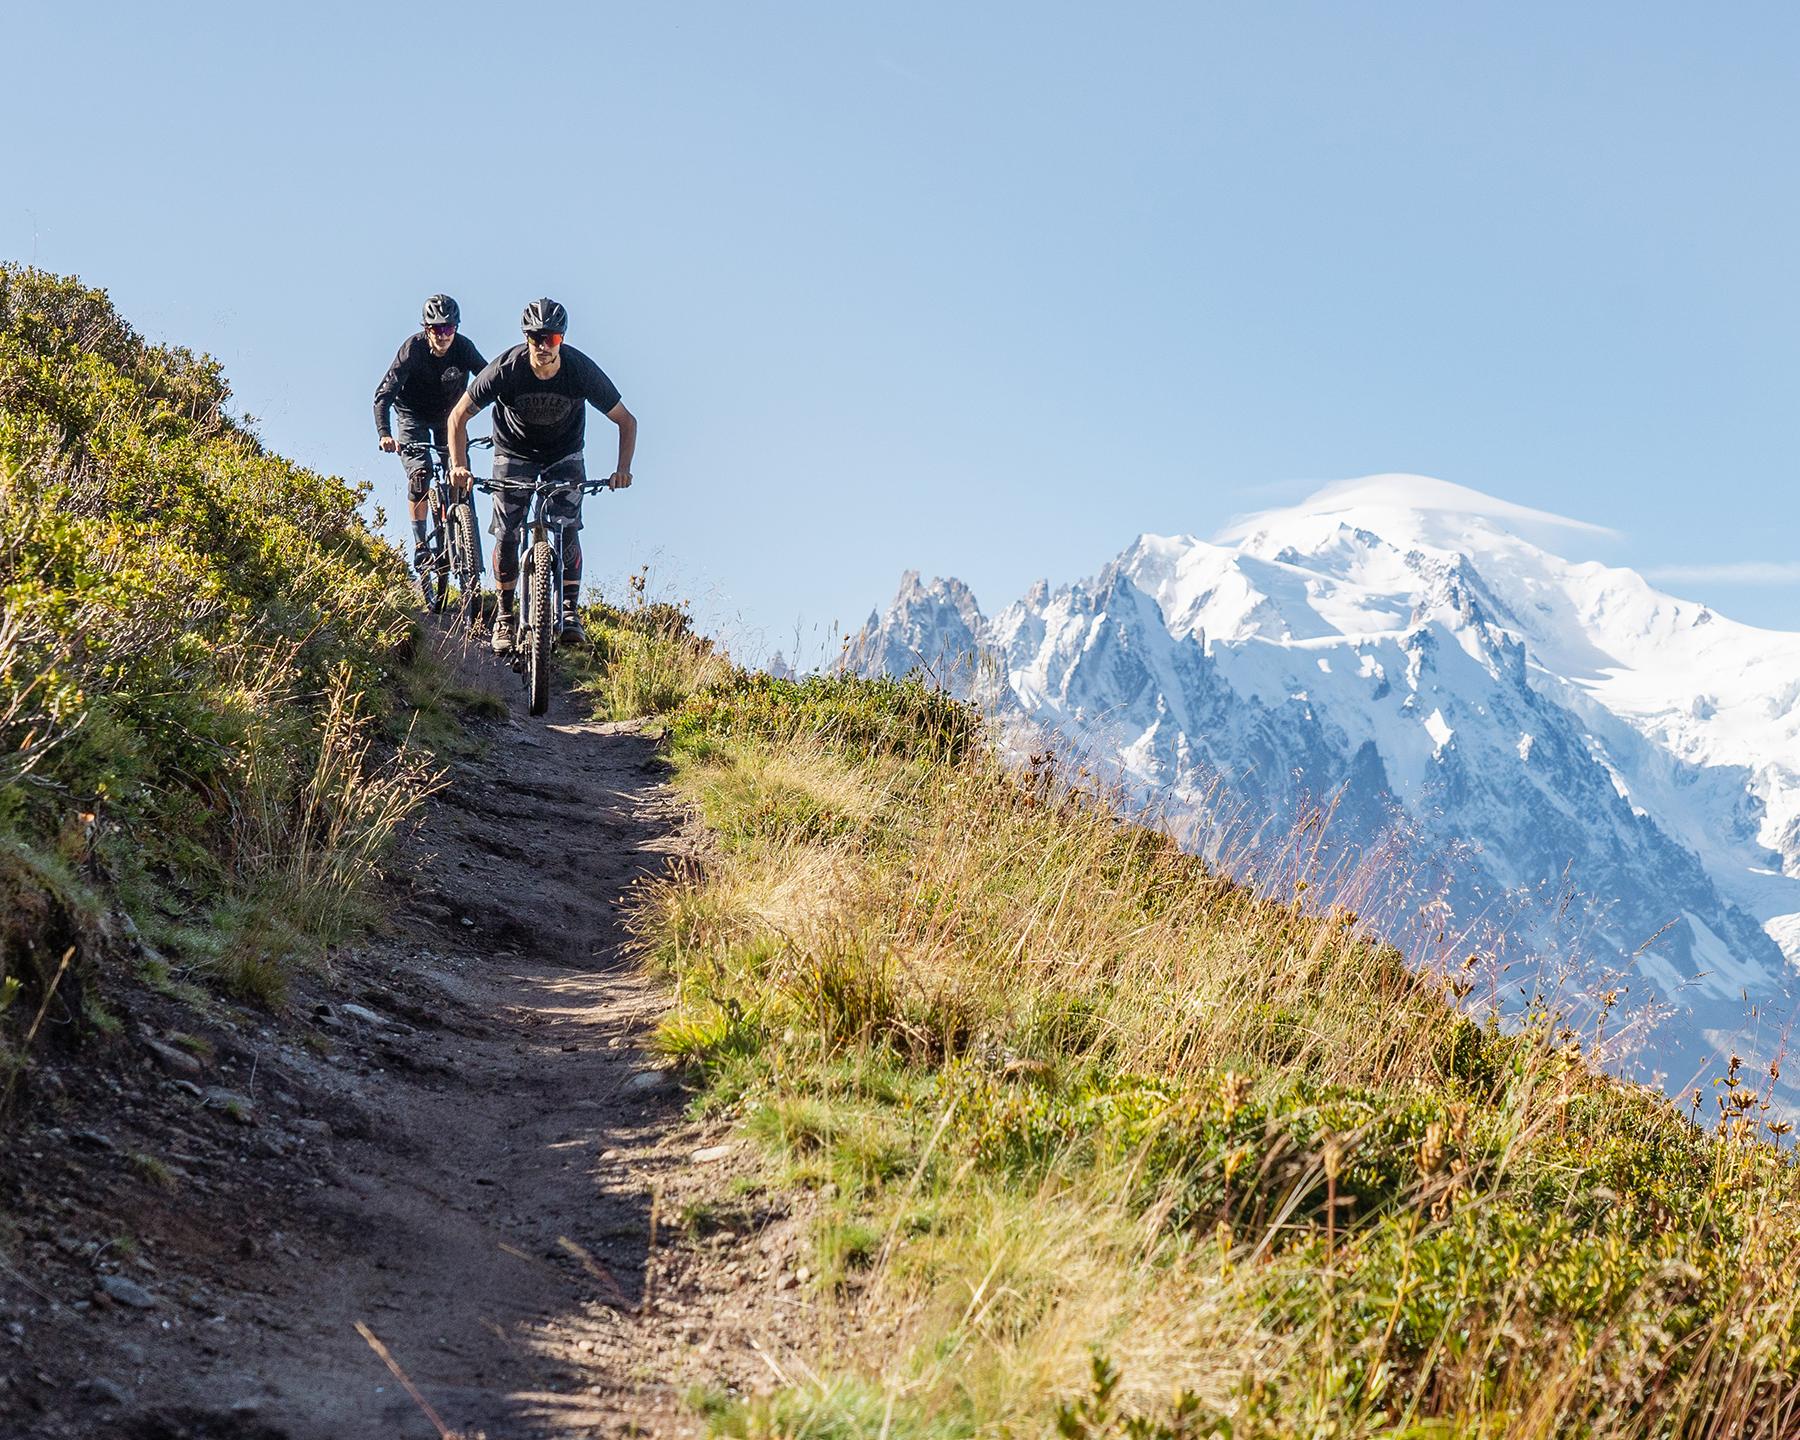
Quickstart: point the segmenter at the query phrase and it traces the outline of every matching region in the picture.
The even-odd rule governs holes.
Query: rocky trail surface
[[[332,960],[331,973],[295,991],[280,1017],[213,1006],[204,1015],[146,986],[104,1063],[47,1053],[33,1068],[34,1105],[0,1157],[0,1436],[151,1440],[440,1440],[447,1434],[501,1440],[696,1433],[685,1392],[767,1386],[814,1315],[788,1270],[803,1219],[781,1200],[724,1198],[744,1158],[717,1125],[686,1120],[680,1086],[646,1048],[662,1003],[654,984],[625,960],[622,916],[632,888],[694,852],[701,838],[664,782],[654,742],[635,727],[588,722],[578,698],[561,694],[546,718],[489,720],[482,754],[454,764],[392,887],[387,932]],[[467,683],[513,698],[517,687],[478,652],[451,656]]]

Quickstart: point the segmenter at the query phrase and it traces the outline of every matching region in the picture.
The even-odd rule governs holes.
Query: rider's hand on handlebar
[[[608,479],[609,488],[616,490],[627,488],[632,484],[632,474],[627,471],[615,471]]]
[[[450,479],[459,489],[466,488],[471,485],[473,478],[472,473],[466,464],[452,466],[450,470]]]
[[[379,439],[379,449],[385,453],[394,453],[398,448],[397,442],[392,435],[381,435]]]

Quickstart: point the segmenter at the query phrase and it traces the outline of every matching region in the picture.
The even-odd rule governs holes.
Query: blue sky
[[[908,568],[961,575],[996,609],[1037,578],[1088,575],[1141,530],[1202,533],[1337,478],[1397,469],[1426,473],[1622,531],[1591,551],[1753,623],[1800,630],[1799,390],[1799,10],[1775,5],[1590,4],[768,4],[695,2],[657,5],[186,7],[21,3],[8,8],[8,85],[0,91],[0,253],[103,284],[141,331],[216,353],[269,443],[313,465],[374,483],[374,500],[398,509],[399,465],[374,449],[369,395],[427,292],[449,290],[487,353],[513,342],[523,301],[546,292],[569,305],[572,342],[606,366],[643,424],[634,490],[589,501],[589,574],[605,583],[648,561],[660,590],[690,597],[747,651],[823,649],[833,621],[858,622]],[[590,433],[609,460],[612,428],[596,416]]]

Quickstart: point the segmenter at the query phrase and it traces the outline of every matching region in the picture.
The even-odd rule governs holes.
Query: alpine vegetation
[[[153,983],[212,982],[263,1002],[279,998],[289,963],[319,956],[353,919],[385,843],[426,791],[427,765],[390,725],[388,695],[412,638],[401,561],[357,515],[358,491],[271,454],[225,407],[230,394],[214,360],[141,339],[97,289],[31,269],[0,265],[0,981],[64,1038],[105,1020],[104,986],[91,986],[100,957],[131,955]]]
[[[744,1436],[1028,1437],[1785,1436],[1800,1425],[1800,1178],[1771,1098],[1782,1067],[1731,1056],[1680,1104],[1595,1069],[1609,1007],[1582,1021],[1537,990],[1508,1024],[1492,998],[1514,980],[1481,954],[1417,969],[1341,906],[1307,907],[1231,880],[1158,829],[1132,823],[1092,777],[1044,752],[1013,764],[975,709],[918,680],[738,675],[709,679],[667,721],[678,782],[719,836],[706,867],[647,888],[635,917],[642,953],[675,987],[661,1044],[690,1067],[701,1110],[734,1120],[767,1158],[733,1203],[751,1209],[760,1189],[799,1194],[813,1253],[789,1278],[819,1292],[816,1347],[772,1360],[785,1382],[763,1399],[699,1394],[718,1434]]]

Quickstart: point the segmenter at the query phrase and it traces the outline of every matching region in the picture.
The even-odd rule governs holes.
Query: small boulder
[[[90,1376],[81,1381],[77,1387],[80,1392],[104,1403],[121,1406],[129,1404],[130,1396],[123,1386],[112,1380],[101,1376]]]
[[[696,1149],[689,1158],[695,1163],[708,1163],[721,1160],[731,1153],[732,1146],[728,1143]]]
[[[100,1277],[99,1288],[110,1299],[120,1304],[137,1309],[154,1308],[158,1303],[157,1299],[141,1285],[121,1275],[111,1274]]]
[[[199,1059],[193,1055],[176,1047],[154,1039],[148,1039],[144,1043],[152,1057],[164,1072],[178,1077],[191,1079],[200,1075],[203,1067]]]

